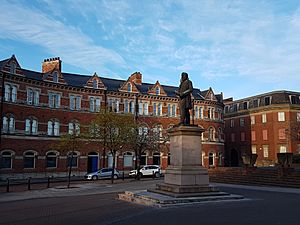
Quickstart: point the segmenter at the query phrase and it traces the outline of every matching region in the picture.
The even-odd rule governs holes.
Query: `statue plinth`
[[[169,130],[170,138],[170,143],[171,165],[167,167],[163,184],[158,184],[156,188],[156,192],[167,192],[163,194],[177,195],[175,196],[182,194],[183,196],[197,194],[205,192],[218,191],[215,187],[209,186],[209,178],[207,169],[202,166],[202,155],[201,134],[203,133],[204,129],[197,126],[182,125],[174,127]]]

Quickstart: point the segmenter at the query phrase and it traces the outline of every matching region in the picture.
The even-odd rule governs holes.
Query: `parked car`
[[[95,180],[102,179],[111,178],[112,172],[112,168],[103,168],[95,172],[89,173],[87,173],[84,177],[85,179],[90,180]],[[119,171],[115,169],[114,172],[114,179],[118,179],[120,175]]]
[[[160,166],[154,165],[146,165],[142,167],[141,166],[139,173],[140,171],[140,176],[153,176],[153,175],[158,178],[159,177],[161,176],[161,170]],[[137,170],[133,170],[129,172],[129,176],[131,177],[135,177],[137,174]]]

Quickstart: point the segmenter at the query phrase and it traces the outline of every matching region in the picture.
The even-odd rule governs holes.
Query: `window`
[[[160,103],[158,103],[158,104],[157,108],[158,106],[157,111],[157,115],[161,116],[162,114],[162,104]]]
[[[0,168],[3,169],[11,169],[12,167],[12,162],[13,152],[11,151],[2,151],[0,159]]]
[[[140,157],[140,165],[142,166],[143,165],[147,165],[147,156],[144,152]]]
[[[153,165],[156,165],[160,166],[160,153],[156,152],[157,153],[153,153]]]
[[[214,166],[214,153],[210,152],[209,155],[209,166]]]
[[[268,145],[263,145],[263,155],[266,159],[268,157],[269,151]]]
[[[287,151],[287,150],[286,146],[280,146],[279,152],[282,153],[286,153]]]
[[[244,110],[248,109],[248,102],[244,102],[243,104],[243,108]]]
[[[299,104],[299,97],[297,96],[290,96],[291,104]]]
[[[176,105],[172,105],[172,117],[176,117]]]
[[[256,132],[255,131],[251,131],[251,139],[252,141],[256,141]]]
[[[48,130],[47,134],[50,136],[59,136],[59,133],[60,125],[59,121],[53,120],[49,121],[48,122]]]
[[[5,133],[14,133],[15,131],[15,120],[13,116],[14,115],[9,114],[11,115],[5,116],[4,116],[2,120],[3,120],[3,124],[2,131]]]
[[[27,91],[27,104],[30,105],[39,105],[39,91],[37,90],[31,89],[33,88],[28,88]]]
[[[61,98],[60,94],[56,93],[49,93],[49,107],[52,108],[60,108],[60,100]]]
[[[211,108],[208,108],[208,113],[207,111],[208,115],[207,117],[210,119],[211,117]]]
[[[98,88],[98,82],[95,78],[92,82],[93,82],[93,88],[96,89]]]
[[[17,67],[15,63],[13,62],[11,63],[10,64],[10,73],[12,74],[16,74],[16,67]]]
[[[222,135],[223,137],[223,132],[221,127],[219,127],[218,132],[218,137],[219,141],[222,141],[223,139]]]
[[[262,114],[262,123],[266,123],[267,121],[267,116],[264,112],[264,114]]]
[[[220,152],[218,154],[218,166],[222,166],[223,164],[223,154],[224,153]]]
[[[153,115],[157,115],[157,112],[156,103],[153,103]]]
[[[123,156],[123,161],[124,167],[132,167],[133,165],[133,153],[129,152],[125,152]]]
[[[245,126],[245,119],[244,118],[240,118],[240,126],[243,127]]]
[[[108,167],[112,168],[113,164],[113,157],[111,153],[108,153]],[[115,156],[115,165],[117,168],[117,156]]]
[[[5,86],[4,101],[11,102],[16,102],[17,100],[17,86],[12,84],[5,84]]]
[[[268,140],[268,134],[267,130],[263,130],[262,132],[263,136],[263,140],[265,141]]]
[[[76,152],[69,152],[67,158],[67,167],[73,166],[71,167],[75,168],[78,167],[78,153]],[[73,153],[73,157],[72,155]]]
[[[141,126],[141,128],[140,126],[138,131],[140,136],[147,136],[148,134],[148,127],[144,126]]]
[[[131,101],[130,104],[130,113],[134,114],[135,112],[135,106],[134,101]]]
[[[253,115],[250,117],[251,121],[251,125],[254,125],[255,123],[255,116]]]
[[[209,141],[215,141],[215,129],[212,127],[210,127],[208,131],[209,131]]]
[[[156,87],[155,92],[156,95],[160,95],[160,88],[158,87]]]
[[[241,132],[241,141],[244,142],[245,140],[245,132]]]
[[[96,97],[91,97],[89,98],[90,110],[92,112],[100,112],[101,106],[101,99]]]
[[[119,100],[115,99],[108,99],[108,110],[111,112],[119,112]]]
[[[257,150],[256,145],[252,145],[251,148],[252,154],[257,154]]]
[[[230,126],[231,128],[234,127],[234,120],[232,118],[230,121]]]
[[[194,115],[197,120],[199,117],[199,115],[198,106],[195,106],[194,111]]]
[[[199,118],[202,119],[203,117],[203,107],[199,107]]]
[[[144,104],[144,115],[148,115],[148,103],[146,101]]]
[[[280,137],[277,137],[281,140],[285,140],[286,138],[286,130],[284,129],[279,129],[278,132],[278,136]]]
[[[132,92],[132,86],[129,82],[127,85],[127,90],[128,92]]]
[[[48,152],[46,155],[46,167],[49,168],[56,168],[57,166],[57,153],[55,152]]]
[[[76,95],[71,95],[69,96],[70,102],[70,109],[73,110],[80,110],[81,106],[81,97]]]
[[[269,97],[265,97],[264,100],[265,106],[270,105],[271,101],[271,98]]]
[[[32,118],[29,118],[25,120],[25,133],[28,134],[37,134],[38,130],[38,124],[37,120]]]
[[[138,109],[139,115],[143,115],[143,104],[141,101],[139,104],[139,111]]]
[[[55,70],[55,72],[53,72],[53,81],[54,83],[58,83],[58,74]]]
[[[254,99],[253,102],[253,107],[258,107],[259,105],[259,100],[258,99]]]
[[[297,116],[297,122],[300,122],[300,113],[297,113],[296,118]]]
[[[129,112],[129,105],[127,104],[129,104],[128,100],[124,100],[124,112],[127,113]]]
[[[167,113],[168,117],[171,117],[171,105],[169,103],[167,106]]]
[[[68,131],[69,134],[71,135],[75,134],[76,136],[80,134],[80,124],[77,122],[70,122],[68,125],[69,130]]]
[[[283,112],[278,112],[278,121],[285,121],[285,113]]]
[[[153,134],[160,138],[162,137],[162,133],[163,129],[161,125],[156,125],[153,129]]]
[[[24,153],[24,157],[23,160],[24,164],[24,168],[32,169],[35,168],[35,160],[36,156],[35,152],[31,151],[28,151]]]

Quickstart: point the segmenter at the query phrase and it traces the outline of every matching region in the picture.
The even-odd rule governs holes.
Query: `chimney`
[[[142,74],[140,72],[136,72],[132,74],[129,79],[131,81],[138,85],[141,85],[142,83]]]
[[[56,58],[52,58],[44,59],[44,60],[42,64],[42,73],[46,73],[51,71],[55,69],[59,70],[61,73],[61,62],[60,57],[54,57]]]

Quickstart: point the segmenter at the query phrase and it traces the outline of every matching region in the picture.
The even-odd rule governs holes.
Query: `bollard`
[[[47,186],[47,188],[50,188],[50,177],[48,177]]]
[[[6,192],[10,192],[10,181],[8,177],[7,180]]]
[[[155,172],[153,170],[152,175],[152,179],[155,179]]]
[[[31,190],[31,177],[29,177],[28,180],[28,190]]]
[[[123,170],[122,179],[124,182],[124,172]]]

